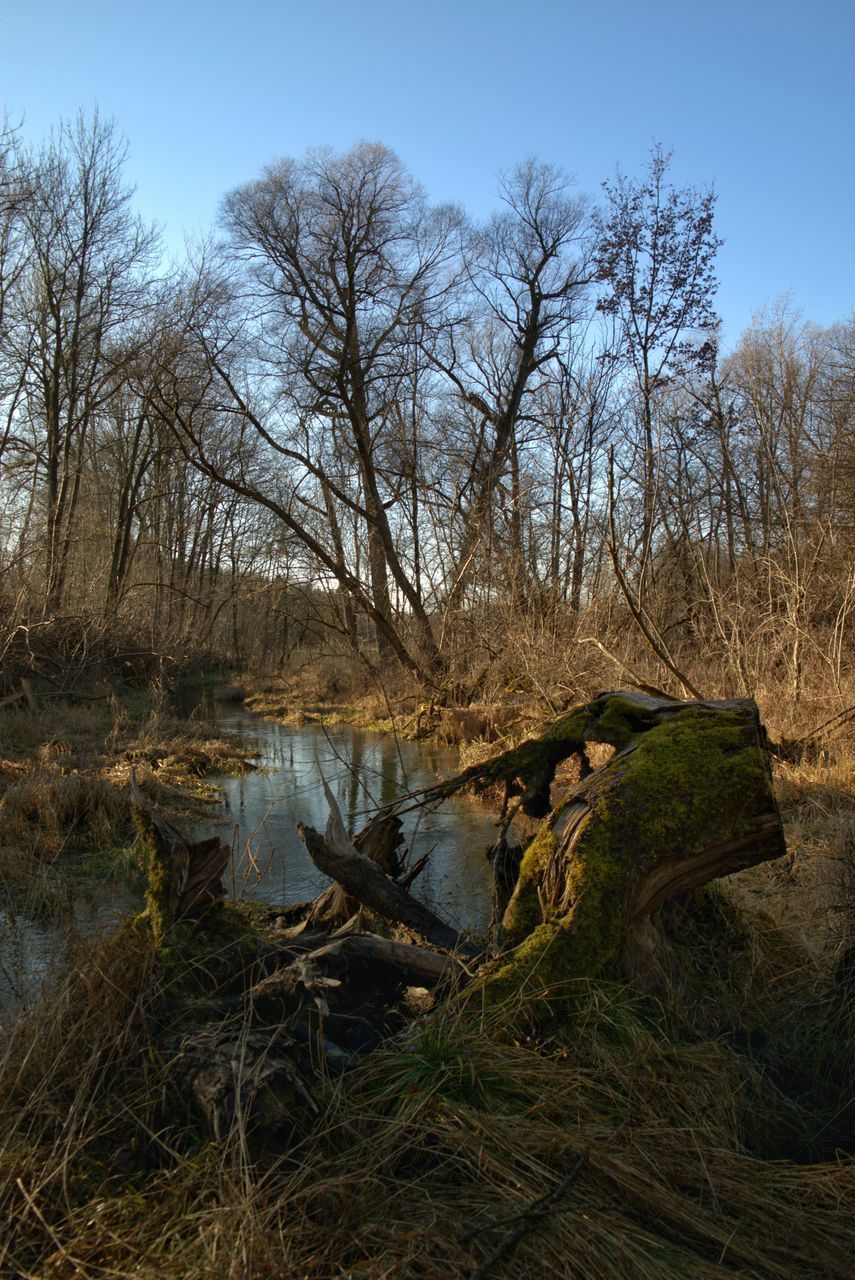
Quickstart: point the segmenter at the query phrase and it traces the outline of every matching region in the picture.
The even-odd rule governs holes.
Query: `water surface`
[[[216,830],[232,845],[233,857],[225,877],[227,896],[284,905],[316,897],[330,882],[313,864],[296,830],[298,821],[323,831],[328,813],[321,777],[327,781],[351,830],[359,830],[380,807],[388,806],[410,792],[418,792],[458,770],[457,754],[430,743],[414,743],[344,725],[330,727],[285,725],[268,722],[242,708],[207,707],[205,720],[258,746],[260,771],[235,778],[212,778],[222,790],[223,802],[198,829],[200,836]],[[81,941],[112,930],[122,917],[142,908],[142,894],[117,877],[96,884],[82,882],[68,863],[55,871],[63,902],[49,917],[29,915],[24,907],[0,899],[0,1021],[33,1002],[42,987],[70,964]],[[457,928],[482,931],[487,923],[491,898],[491,875],[485,852],[497,835],[489,813],[468,796],[455,796],[436,809],[415,811],[403,816],[405,843],[411,863],[430,851],[429,861],[411,891]]]
[[[298,821],[323,831],[328,813],[321,777],[327,781],[351,830],[358,830],[375,811],[458,770],[457,754],[430,744],[398,740],[392,735],[366,732],[349,726],[290,726],[264,721],[243,709],[218,715],[216,725],[256,741],[262,771],[218,781],[224,793],[225,817],[219,828],[233,844],[234,853],[228,888],[231,894],[282,905],[315,897],[330,881],[314,866],[296,830]],[[497,838],[493,818],[470,797],[457,796],[432,811],[420,810],[403,816],[405,842],[413,861],[430,851],[429,863],[413,885],[413,893],[458,927],[480,929],[486,924],[491,896],[491,874],[485,851]]]

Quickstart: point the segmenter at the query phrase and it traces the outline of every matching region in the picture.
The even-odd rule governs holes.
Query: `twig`
[[[518,1213],[474,1229],[460,1237],[460,1243],[466,1243],[489,1231],[505,1229],[515,1223],[514,1228],[493,1250],[472,1273],[470,1280],[486,1280],[494,1266],[501,1257],[513,1250],[525,1234],[538,1222],[549,1215],[562,1195],[579,1174],[587,1161],[588,1151],[583,1151],[567,1174],[557,1186]]]
[[[852,704],[823,722],[801,737],[791,741],[790,746],[801,746],[810,744],[822,731],[840,721],[839,728],[850,718],[855,718],[855,704]]]
[[[594,644],[603,654],[607,658],[621,668],[625,674],[629,676],[635,687],[655,697],[659,697],[668,700],[677,701],[670,694],[648,683],[624,660],[613,653],[598,639],[594,637],[579,637],[578,644],[587,643]]]
[[[680,683],[685,693],[700,701],[704,701],[704,696],[677,666],[672,657],[668,646],[647,614],[638,596],[632,590],[620,564],[614,514],[615,503],[614,494],[614,450],[612,446],[609,453],[608,497],[609,501],[609,531],[608,548],[616,579],[634,620],[649,646],[659,659]]]

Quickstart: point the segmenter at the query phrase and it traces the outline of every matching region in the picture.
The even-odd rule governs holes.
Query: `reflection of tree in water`
[[[323,830],[327,815],[320,774],[325,775],[352,832],[364,826],[377,810],[400,801],[403,796],[435,783],[438,777],[455,771],[456,761],[451,754],[430,746],[341,726],[285,726],[266,723],[248,713],[225,716],[221,725],[256,742],[261,752],[261,771],[219,781],[225,794],[227,816],[223,824],[229,839],[239,823],[238,849],[251,837],[263,875],[246,886],[247,895],[279,906],[316,896],[327,883],[310,859],[295,829],[298,822]],[[491,885],[485,849],[496,838],[489,814],[467,797],[456,797],[440,809],[404,815],[404,837],[412,862],[431,850],[429,863],[412,887],[415,895],[462,927],[481,928],[489,912]]]

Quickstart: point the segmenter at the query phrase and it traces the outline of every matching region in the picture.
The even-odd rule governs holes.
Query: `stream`
[[[233,898],[243,896],[277,905],[314,898],[330,882],[314,866],[295,828],[299,821],[323,831],[328,811],[321,778],[326,780],[353,831],[365,824],[376,810],[411,792],[420,791],[459,769],[457,754],[427,743],[415,743],[345,725],[297,727],[267,722],[242,709],[216,717],[217,726],[257,743],[261,770],[236,778],[216,779],[224,794],[225,819],[216,825],[233,849],[229,890]],[[488,918],[492,881],[486,850],[496,839],[494,819],[469,797],[453,797],[438,810],[421,810],[403,815],[405,844],[413,861],[430,851],[429,863],[413,885],[413,893],[460,929],[483,929]]]
[[[222,792],[223,802],[197,830],[199,836],[215,831],[232,847],[232,860],[224,878],[227,897],[285,905],[314,897],[330,882],[314,866],[295,828],[299,822],[324,830],[328,812],[321,778],[326,780],[352,830],[359,830],[377,809],[459,770],[457,753],[430,743],[411,742],[345,725],[286,725],[265,721],[244,708],[202,702],[192,713],[258,749],[257,771],[237,777],[211,777]],[[96,884],[79,882],[70,874],[63,879],[64,909],[53,918],[31,919],[23,911],[0,905],[0,1012],[5,1018],[33,1002],[44,983],[65,966],[79,941],[113,928],[121,917],[140,908],[142,897],[117,876]],[[493,885],[485,851],[497,838],[493,817],[469,796],[455,796],[433,811],[419,809],[402,817],[409,863],[431,851],[427,865],[412,887],[412,893],[458,928],[477,931],[486,928]]]

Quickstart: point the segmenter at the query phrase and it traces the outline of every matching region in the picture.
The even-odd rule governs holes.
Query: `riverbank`
[[[132,875],[138,870],[128,785],[133,772],[146,796],[168,814],[183,820],[201,819],[218,799],[218,789],[210,778],[252,769],[253,749],[204,723],[175,716],[161,690],[142,686],[94,698],[58,699],[5,708],[0,717],[0,891],[3,901],[35,913],[53,896],[54,880],[72,865],[76,878],[99,880],[116,871]]]
[[[702,913],[670,918],[674,965],[655,993],[614,982],[580,980],[546,992],[534,983],[508,1004],[476,1015],[453,996],[344,1076],[321,1070],[314,1079],[311,1113],[296,1099],[286,1144],[259,1145],[240,1107],[218,1138],[206,1134],[175,1081],[175,1055],[187,1033],[213,1016],[228,1023],[235,959],[282,940],[263,914],[231,912],[206,937],[178,936],[166,952],[158,952],[140,920],[77,960],[53,997],[21,1022],[0,1064],[0,1272],[43,1280],[292,1280],[476,1280],[558,1276],[607,1280],[848,1280],[854,1231],[846,1207],[855,1187],[855,1167],[841,1142],[846,1118],[839,1110],[852,1042],[852,1015],[843,986],[835,998],[800,949],[759,916],[748,922],[714,892]],[[250,1033],[233,1016],[235,1050]],[[559,1016],[542,1021],[545,997]]]
[[[393,688],[354,685],[352,673],[343,674],[334,667],[333,674],[321,664],[311,664],[286,677],[243,675],[236,687],[241,689],[246,707],[263,718],[298,726],[309,724],[331,725],[348,724],[363,730],[389,733],[410,740],[432,740],[445,747],[460,748],[463,767],[499,749],[506,749],[545,725],[553,716],[547,708],[509,697],[504,703],[475,703],[462,707],[440,705],[399,676]]]
[[[217,1007],[228,1020],[230,967],[251,936],[272,947],[281,940],[263,910],[236,913],[204,943],[180,941],[160,954],[139,919],[95,946],[80,945],[54,991],[19,1022],[0,1060],[0,1221],[0,1273],[48,1280],[292,1280],[477,1280],[553,1275],[606,1280],[847,1279],[855,1237],[844,1207],[855,1189],[853,1113],[855,998],[851,963],[855,774],[849,752],[835,759],[775,766],[790,854],[732,879],[705,898],[701,912],[678,903],[667,917],[668,962],[646,985],[584,980],[561,992],[561,1015],[544,1024],[537,988],[474,1020],[453,998],[344,1077],[319,1074],[312,1125],[295,1129],[287,1149],[257,1150],[240,1111],[217,1141],[204,1134],[175,1085],[171,1064],[184,1036]],[[247,767],[234,742],[199,723],[174,721],[160,701],[91,710],[84,705],[4,722],[5,791],[36,776],[50,802],[19,811],[35,862],[46,867],[98,844],[112,811],[120,829],[129,814],[93,800],[123,790],[133,767],[149,799],[177,814],[212,814],[209,772]],[[59,803],[64,787],[88,797],[79,816]],[[473,739],[468,750],[496,750],[487,737]]]

